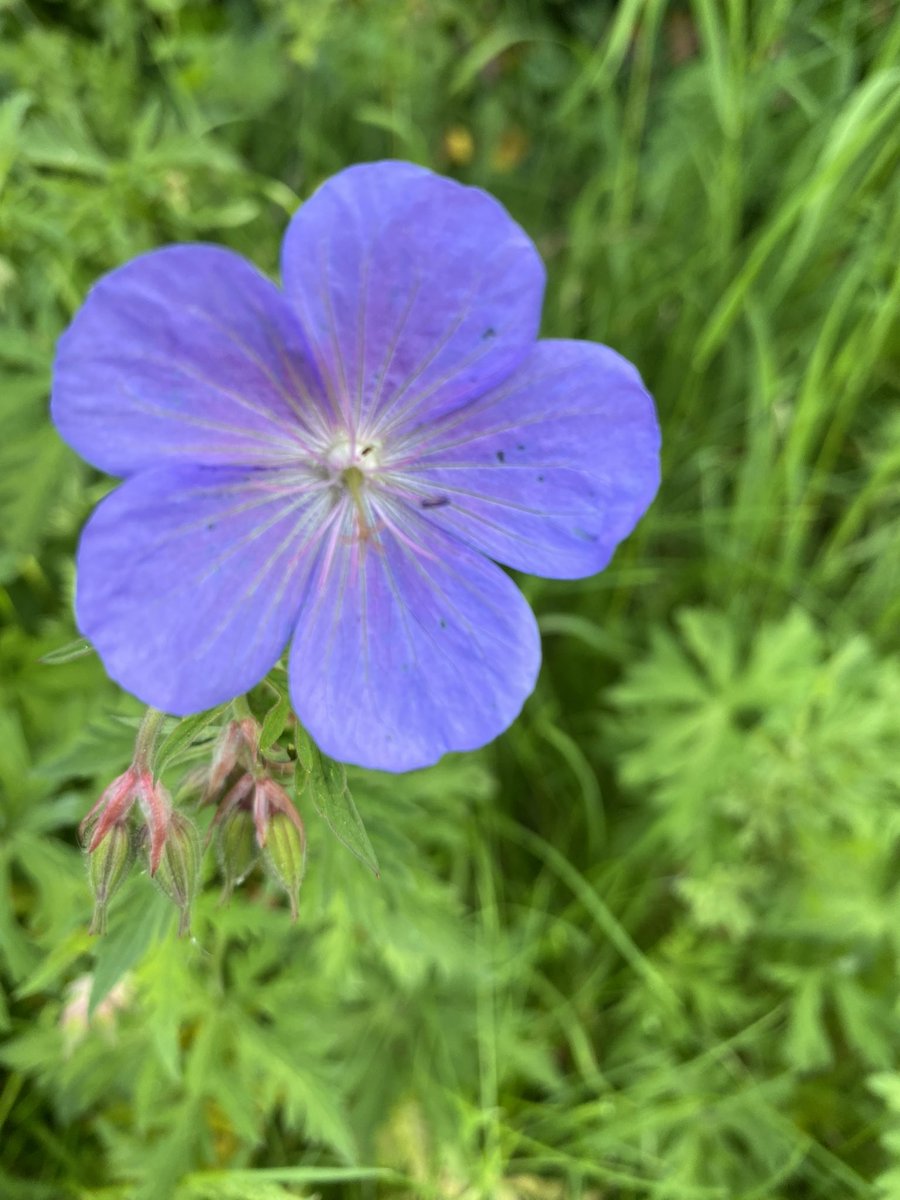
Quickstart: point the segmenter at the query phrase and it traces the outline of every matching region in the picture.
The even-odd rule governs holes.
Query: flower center
[[[356,472],[352,477],[359,483],[366,477],[374,473],[379,465],[381,446],[376,442],[345,436],[341,437],[330,445],[325,454],[325,463],[333,473],[339,474],[346,483],[351,487],[349,472]]]
[[[325,449],[321,459],[324,479],[328,483],[335,504],[344,509],[345,537],[364,547],[376,536],[376,518],[373,503],[381,462],[381,443],[354,435],[342,434]]]

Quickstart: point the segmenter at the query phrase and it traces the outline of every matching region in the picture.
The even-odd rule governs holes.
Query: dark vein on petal
[[[316,398],[306,382],[296,368],[292,355],[288,352],[284,339],[276,325],[272,324],[262,305],[255,305],[258,312],[262,314],[271,349],[275,348],[280,364],[296,390],[297,396],[292,395],[288,389],[284,397],[307,432],[315,438],[327,431],[321,421]],[[308,345],[310,340],[297,318],[297,330],[302,342]],[[296,319],[295,310],[283,296],[288,316],[292,319]],[[298,400],[303,400],[306,406],[301,406]]]
[[[271,385],[292,411],[296,411],[296,399],[272,371],[270,367],[255,351],[252,347],[229,326],[224,324],[211,314],[195,305],[185,305],[185,311],[192,312],[221,333],[239,349],[245,357]]]
[[[250,601],[266,577],[292,542],[306,534],[318,514],[308,511],[303,521],[288,532],[242,589],[235,591],[230,607],[210,632],[198,651],[200,658],[208,652],[232,622],[241,608]],[[274,607],[270,601],[263,609],[265,620],[261,614],[255,625],[256,631],[252,640],[244,649],[247,656],[258,644],[266,623],[274,614]],[[323,529],[320,525],[307,540],[307,544],[313,544],[321,535]],[[292,581],[292,574],[287,573],[285,588]],[[278,522],[273,521],[261,532],[265,532]],[[279,520],[288,514],[282,512]]]
[[[118,380],[119,390],[129,396],[129,406],[136,411],[151,417],[158,417],[166,421],[173,420],[189,425],[210,430],[234,437],[242,441],[250,440],[283,452],[293,443],[284,437],[247,427],[229,425],[220,421],[168,407],[162,402],[140,397],[134,390],[127,379]],[[300,449],[308,449],[298,440],[296,444]],[[296,454],[296,450],[292,448],[292,453]],[[179,444],[179,449],[185,448]]]
[[[479,638],[479,633],[463,615],[450,597],[445,587],[441,586],[424,567],[419,557],[400,544],[399,549],[400,554],[424,582],[427,590],[445,607],[456,614],[460,626],[470,633],[470,650],[473,646],[484,667],[488,665]],[[412,617],[425,638],[437,653],[437,657],[450,665],[456,675],[463,683],[465,692],[471,691],[471,678],[467,664],[461,663],[456,655],[449,653],[446,645],[441,643],[434,632],[423,621],[408,602],[403,600],[402,593],[394,577],[393,569],[389,564],[388,569],[389,583],[401,609]],[[442,734],[446,746],[447,742],[446,734]]]
[[[381,366],[377,390],[371,400],[370,405],[370,411],[373,418],[378,419],[380,415],[378,409],[384,390],[385,384],[399,344],[421,288],[422,278],[420,267],[417,262],[417,276],[414,287],[411,292],[397,328],[387,348],[387,354]]]
[[[435,448],[434,452],[441,451],[476,440],[493,436],[548,421],[555,422],[572,418],[594,418],[602,421],[604,414],[597,409],[589,410],[583,401],[578,408],[559,411],[548,411],[545,403],[541,411],[525,421],[516,418],[515,423],[510,423],[508,418],[503,418],[503,423],[479,430],[455,442],[442,443],[440,439],[493,409],[498,408],[514,397],[528,400],[534,397],[541,387],[555,387],[565,383],[565,373],[551,367],[545,372],[525,378],[513,376],[510,380],[465,404],[439,421],[429,429],[423,429],[418,438],[414,430],[405,438],[404,445],[414,451],[424,442],[431,442]]]
[[[299,508],[303,507],[303,501],[296,497],[266,521],[259,525],[252,528],[240,537],[231,542],[227,550],[220,554],[218,558],[210,563],[205,573],[196,577],[197,586],[203,586],[218,573],[222,566],[236,555],[247,545],[258,540],[277,524]]]
[[[264,577],[285,554],[290,550],[294,561],[291,567],[283,572],[280,585],[270,593],[257,621],[256,630],[249,647],[250,651],[257,645],[262,630],[271,619],[280,605],[289,587],[296,583],[302,593],[302,574],[304,569],[309,576],[312,570],[308,555],[322,540],[335,520],[333,512],[298,545],[292,545],[302,535],[307,533],[312,522],[312,513],[308,522],[289,533],[254,579],[252,586],[242,594],[241,601],[248,600],[259,588]]]
[[[366,380],[365,370],[367,343],[368,293],[371,262],[371,245],[367,243],[362,260],[359,299],[357,310],[357,367],[355,419],[351,428],[351,433],[354,437],[361,420],[363,404],[363,397]]]
[[[379,416],[379,422],[385,422],[391,417],[389,423],[379,425],[385,435],[394,429],[408,411],[419,402],[418,397],[403,409],[400,414],[391,416],[402,398],[438,357],[454,337],[470,314],[476,294],[480,289],[484,274],[483,269],[470,288],[464,306],[455,321],[449,327],[430,352],[406,379],[392,397],[388,405]],[[458,372],[455,366],[450,378]]]
[[[323,239],[316,244],[319,257],[319,297],[325,313],[328,333],[334,356],[333,360],[338,372],[338,385],[341,393],[334,408],[335,416],[345,421],[349,428],[349,412],[343,410],[348,394],[348,387],[342,350],[334,314],[331,289],[331,260],[330,245]]]
[[[188,534],[204,529],[211,523],[218,525],[242,515],[273,504],[288,496],[294,501],[301,496],[309,494],[310,489],[291,488],[291,490],[264,495],[223,510],[213,510],[203,517],[166,531],[166,536],[156,538],[153,544],[155,548],[162,548],[174,541],[179,540]],[[250,536],[256,536],[257,530],[253,529]]]
[[[533,417],[511,423],[498,424],[486,429],[479,429],[466,436],[451,442],[441,442],[442,436],[462,427],[478,413],[474,407],[466,406],[454,423],[423,431],[418,439],[412,434],[404,442],[404,452],[409,452],[410,460],[418,465],[429,465],[427,461],[458,447],[506,434],[514,437],[522,430],[549,423],[554,426],[571,419],[603,419],[600,415],[586,411],[582,408],[538,413]],[[491,403],[499,403],[511,398],[517,391],[511,390],[505,397],[492,399]],[[417,452],[424,443],[431,446],[423,457],[419,457]],[[481,412],[487,411],[489,404],[480,405]],[[435,466],[437,462],[429,464]]]
[[[296,425],[285,420],[269,409],[255,405],[240,393],[224,385],[193,369],[184,361],[171,358],[159,358],[146,354],[130,356],[129,361],[138,366],[145,364],[174,371],[199,384],[213,392],[217,392],[231,399],[239,406],[259,417],[267,424],[277,429],[283,429],[290,439],[304,446]],[[171,414],[176,415],[178,410],[172,408]]]

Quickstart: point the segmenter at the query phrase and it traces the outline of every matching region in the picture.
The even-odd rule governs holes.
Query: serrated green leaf
[[[297,739],[298,762],[295,779],[297,797],[308,796],[316,810],[340,842],[380,879],[380,867],[362,820],[350,793],[345,768],[322,754],[305,733],[299,732]]]
[[[97,940],[89,1008],[90,1015],[128,971],[138,963],[152,944],[164,935],[173,923],[175,910],[165,898],[149,887],[146,880],[138,879],[131,891],[126,904],[121,906],[113,913],[110,932]]]

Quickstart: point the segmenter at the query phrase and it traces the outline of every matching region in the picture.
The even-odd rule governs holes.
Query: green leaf
[[[268,711],[263,721],[259,741],[259,747],[260,753],[265,753],[276,742],[283,732],[290,714],[290,702],[287,694],[281,694],[276,702]]]
[[[789,1062],[801,1071],[814,1071],[824,1069],[832,1062],[833,1052],[824,1021],[824,1001],[821,972],[811,972],[799,980],[791,1004],[789,1020],[784,1042],[785,1053]]]
[[[380,879],[380,867],[361,818],[350,793],[343,765],[326,758],[302,731],[298,731],[297,744],[298,763],[295,778],[297,798],[308,795],[317,811],[340,842]]]
[[[60,479],[65,477],[66,464],[71,452],[53,431],[44,425],[4,445],[0,457],[0,498],[4,509],[3,530],[4,540],[9,548],[24,555],[33,554],[45,534],[53,512],[60,505]]]
[[[199,737],[202,732],[221,716],[225,706],[221,705],[208,711],[178,720],[175,726],[160,744],[155,756],[155,769],[158,775],[179,760]]]
[[[98,939],[89,1006],[90,1015],[127,972],[137,964],[152,944],[161,938],[172,924],[174,909],[163,896],[147,888],[145,879],[138,879],[129,897],[129,903],[119,907],[114,914],[110,934]]]
[[[21,129],[27,112],[32,103],[32,96],[24,91],[17,91],[6,97],[0,104],[0,190],[3,186],[16,157],[16,153]]]
[[[78,960],[90,947],[90,938],[85,926],[74,929],[47,954],[16,991],[16,999],[23,999],[49,989],[64,977]]]

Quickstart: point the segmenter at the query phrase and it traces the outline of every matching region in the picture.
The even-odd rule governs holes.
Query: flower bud
[[[149,838],[149,863],[151,876],[155,875],[161,858],[170,827],[172,808],[171,798],[168,792],[162,785],[155,781],[148,772],[141,777],[141,788],[138,798],[145,821]]]
[[[89,854],[93,854],[107,836],[110,830],[117,825],[124,823],[135,802],[141,787],[140,777],[133,766],[110,783],[82,821],[79,827],[79,834]]]
[[[240,884],[256,863],[259,853],[255,838],[254,821],[248,808],[234,807],[223,818],[216,829],[216,854],[225,882],[222,897],[223,903],[229,898],[235,886]]]
[[[127,823],[122,820],[109,827],[103,839],[88,856],[88,875],[95,902],[89,933],[99,935],[105,934],[107,927],[107,908],[110,900],[125,878],[133,860],[132,839]]]
[[[217,740],[201,800],[202,804],[217,802],[223,798],[229,779],[241,768],[252,769],[256,760],[260,729],[259,725],[253,718],[245,718],[239,721],[229,722],[222,730]]]
[[[271,874],[287,893],[290,904],[292,920],[296,921],[298,914],[299,891],[305,874],[306,858],[306,836],[302,820],[295,814],[294,819],[281,811],[274,811],[268,819],[266,840],[263,853]]]
[[[193,824],[176,809],[169,816],[165,840],[153,878],[165,895],[169,897],[180,910],[179,937],[190,932],[190,907],[198,885],[202,852],[199,836]]]

